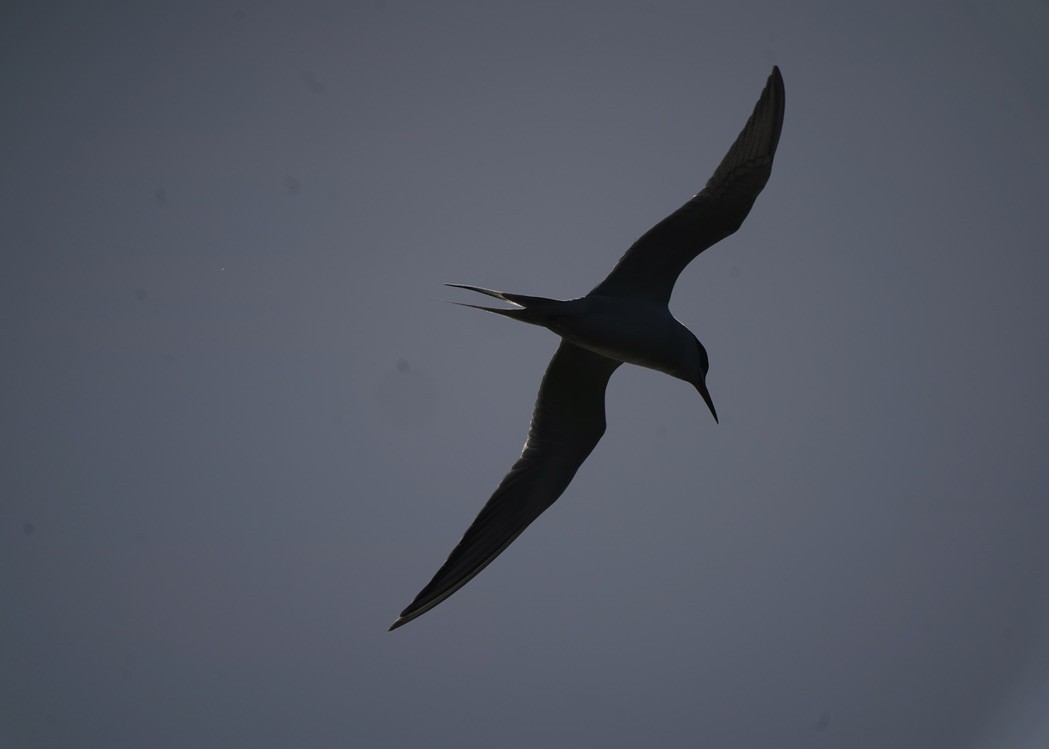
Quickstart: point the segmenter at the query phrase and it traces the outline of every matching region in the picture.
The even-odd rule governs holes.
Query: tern
[[[510,304],[510,309],[462,304],[547,328],[562,338],[542,380],[523,451],[438,572],[391,625],[390,631],[422,615],[455,593],[504,551],[532,522],[562,495],[578,470],[600,440],[606,428],[604,400],[608,379],[623,362],[658,370],[695,386],[717,423],[716,411],[706,384],[709,362],[707,352],[696,336],[670,314],[668,303],[678,275],[698,254],[739,229],[770,176],[784,116],[785,94],[780,70],[775,66],[747,123],[702,190],[637,240],[625,253],[608,276],[584,297],[564,301],[456,284],[447,286],[478,292]]]

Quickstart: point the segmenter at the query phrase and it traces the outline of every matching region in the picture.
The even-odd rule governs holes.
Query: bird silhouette
[[[390,631],[422,615],[452,595],[505,550],[535,519],[559,498],[606,430],[604,398],[609,377],[624,362],[658,370],[694,385],[717,422],[716,411],[706,384],[709,362],[706,350],[696,337],[671,315],[667,305],[679,273],[703,251],[739,229],[770,176],[784,116],[785,94],[780,70],[775,66],[747,123],[702,190],[634,242],[606,278],[583,297],[564,301],[457,284],[447,285],[481,293],[509,304],[510,309],[462,304],[547,328],[563,338],[542,379],[523,451],[438,572],[390,626]]]

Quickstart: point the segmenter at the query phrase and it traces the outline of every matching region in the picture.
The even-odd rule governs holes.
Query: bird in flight
[[[606,430],[604,398],[609,377],[624,361],[660,371],[694,385],[717,422],[717,416],[706,382],[709,364],[706,350],[696,337],[671,315],[667,305],[679,273],[703,251],[738,230],[770,176],[784,116],[785,94],[780,70],[775,66],[747,123],[703,189],[641,237],[626,252],[607,277],[582,298],[564,301],[455,284],[448,285],[485,294],[512,306],[505,308],[465,305],[547,328],[563,338],[542,379],[523,451],[438,572],[390,627],[390,631],[422,615],[452,595],[505,550],[533,521],[559,498]]]

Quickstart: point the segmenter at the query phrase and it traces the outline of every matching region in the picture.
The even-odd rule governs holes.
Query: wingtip
[[[763,98],[771,88],[775,90],[775,95],[781,102],[785,95],[785,87],[782,75],[778,65],[774,65],[772,71],[768,77]]]
[[[444,599],[441,598],[436,601],[432,602],[427,605],[416,607],[414,602],[400,613],[396,620],[389,626],[388,631],[392,631],[417,618]]]
[[[772,72],[769,77],[769,84],[774,84],[778,94],[782,100],[785,96],[785,86],[781,72],[778,65],[774,65]]]
[[[388,628],[388,631],[392,631],[402,626],[417,617],[421,612],[412,609],[411,605],[401,612]]]

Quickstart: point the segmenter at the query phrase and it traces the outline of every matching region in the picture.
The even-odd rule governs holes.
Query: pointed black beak
[[[719,423],[717,414],[709,392],[704,382],[699,382],[701,383],[695,385],[695,386],[710,410],[714,418],[716,423]]]

